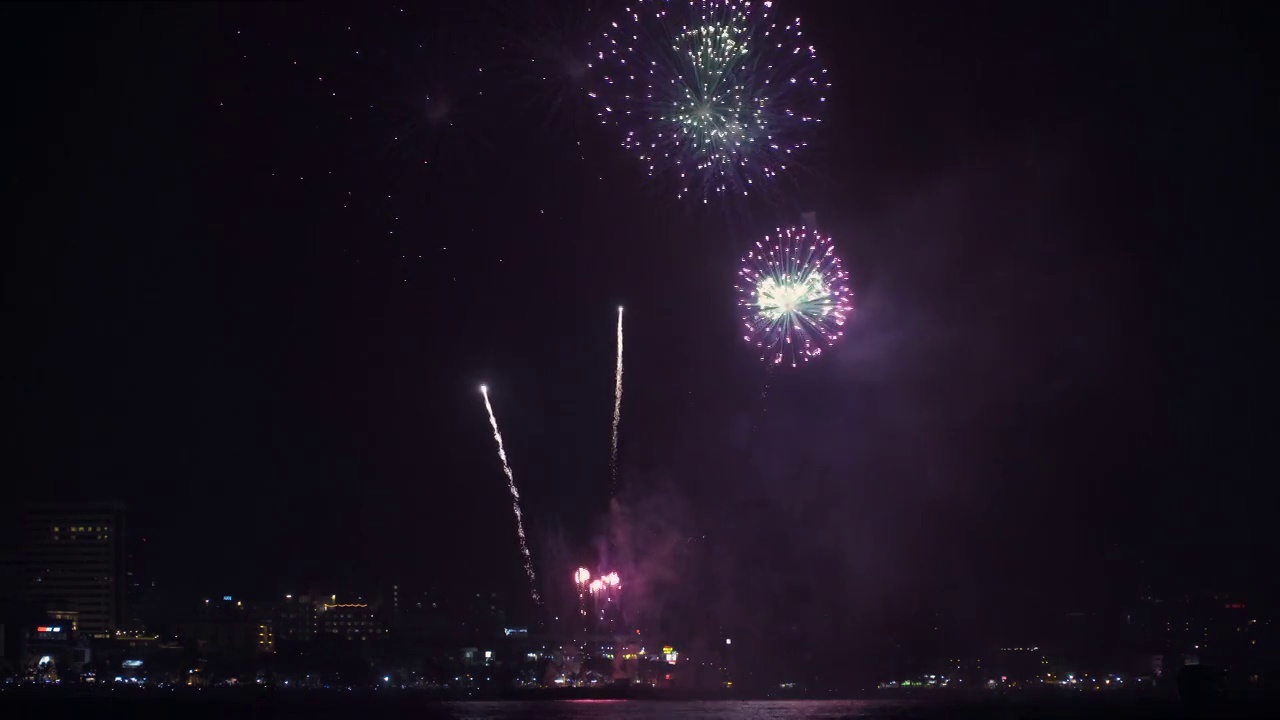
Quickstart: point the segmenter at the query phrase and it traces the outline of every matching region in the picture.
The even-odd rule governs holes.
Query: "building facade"
[[[314,640],[342,638],[349,640],[366,640],[387,634],[387,626],[377,604],[365,602],[362,597],[353,598],[354,602],[340,601],[336,593],[328,596],[286,595],[284,602],[278,605],[272,619],[272,648],[276,640],[289,643],[306,642]]]
[[[317,610],[318,630],[325,635],[342,637],[348,640],[366,640],[383,634],[383,626],[368,603],[322,603]]]
[[[22,524],[22,560],[26,601],[49,610],[75,613],[77,629],[82,634],[100,637],[110,636],[119,626],[124,609],[125,584],[124,579],[124,509],[120,504],[51,504],[30,506],[24,509]]]

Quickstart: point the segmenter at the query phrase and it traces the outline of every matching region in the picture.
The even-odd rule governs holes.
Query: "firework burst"
[[[768,236],[744,257],[736,288],[743,313],[744,339],[760,348],[763,359],[773,365],[789,362],[793,367],[821,354],[823,348],[843,335],[842,328],[852,308],[852,294],[848,286],[848,277],[829,239],[808,228],[800,227],[777,231],[776,235]]]
[[[752,188],[786,170],[794,152],[806,146],[804,137],[815,122],[829,86],[825,70],[818,65],[815,48],[804,41],[799,18],[775,19],[771,0],[636,0],[621,21],[612,23],[595,46],[591,68],[600,85],[588,94],[598,101],[600,121],[621,127],[624,147],[644,161],[650,176],[671,176],[678,187],[676,196],[706,199],[718,193],[747,194]]]

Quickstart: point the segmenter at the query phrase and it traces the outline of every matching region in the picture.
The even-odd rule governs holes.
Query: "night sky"
[[[9,6],[5,26],[10,244],[4,268],[7,499],[122,499],[148,545],[148,572],[186,593],[264,595],[306,583],[491,588],[527,608],[509,503],[477,385],[487,381],[520,489],[544,588],[568,582],[572,566],[597,559],[608,516],[615,306],[626,305],[626,372],[620,462],[628,529],[668,576],[649,589],[670,607],[696,602],[730,627],[782,627],[781,617],[826,618],[867,643],[883,643],[916,613],[936,612],[971,635],[1016,633],[1042,609],[1120,603],[1143,582],[1257,589],[1255,570],[1275,555],[1261,483],[1276,471],[1268,445],[1275,356],[1266,343],[1272,193],[1262,51],[1272,19],[1243,4],[791,2],[833,83],[827,117],[792,174],[744,204],[677,202],[594,116],[578,60],[618,3],[491,2],[353,5],[341,10],[298,4]],[[842,341],[815,363],[771,375],[739,335],[733,287],[740,255],[758,238],[812,210],[850,267],[857,311]]]

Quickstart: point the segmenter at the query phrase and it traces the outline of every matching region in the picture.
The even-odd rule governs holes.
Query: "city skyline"
[[[817,665],[778,654],[774,637],[748,627],[725,625],[706,628],[644,626],[626,612],[626,583],[615,571],[594,576],[582,567],[561,584],[580,595],[575,607],[546,610],[567,615],[532,620],[520,610],[526,599],[454,586],[446,590],[400,585],[350,589],[306,587],[268,597],[230,593],[201,597],[157,588],[136,574],[131,564],[116,565],[102,587],[129,589],[128,614],[119,604],[109,626],[99,622],[97,595],[85,594],[83,585],[47,584],[85,566],[80,554],[50,553],[55,545],[79,552],[99,546],[74,534],[86,528],[66,522],[89,522],[89,541],[128,524],[120,505],[48,504],[27,509],[24,521],[26,586],[4,583],[0,606],[12,641],[0,653],[26,666],[55,657],[56,675],[121,672],[144,683],[168,682],[176,666],[199,665],[183,672],[187,684],[227,683],[256,672],[257,684],[313,681],[365,683],[360,657],[405,687],[442,691],[460,690],[438,674],[453,668],[488,668],[489,679],[473,688],[492,692],[493,673],[515,679],[516,687],[592,687],[625,677],[666,688],[793,693],[866,691],[871,684],[883,692],[938,690],[1021,691],[1043,686],[1076,691],[1109,689],[1145,692],[1170,681],[1183,665],[1225,667],[1246,680],[1267,673],[1275,654],[1276,598],[1255,592],[1178,591],[1153,588],[1107,607],[1061,612],[1045,606],[1021,631],[976,639],[956,625],[943,606],[927,609],[894,629],[894,643],[874,650],[874,664],[852,667],[828,656]],[[808,627],[839,624],[834,617],[785,618],[774,630],[804,636]]]

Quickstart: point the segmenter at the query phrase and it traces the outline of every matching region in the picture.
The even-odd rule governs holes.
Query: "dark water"
[[[622,720],[655,720],[659,718],[677,720],[836,720],[846,718],[908,718],[911,704],[864,701],[693,701],[689,702],[581,700],[575,701],[528,703],[450,703],[441,708],[451,720],[533,720],[537,719],[592,720],[611,718]]]
[[[575,700],[445,702],[414,694],[328,692],[279,694],[174,692],[157,690],[119,693],[0,692],[0,720],[23,718],[95,720],[99,718],[127,718],[131,720],[195,720],[207,718],[279,718],[359,720],[390,718],[401,720],[830,720],[856,719],[877,720],[1020,720],[1025,718],[1159,720],[1169,718],[1247,718],[1280,717],[1275,707],[1224,707],[1193,713],[1173,702],[1144,700],[1093,702],[1067,699],[1030,701],[1003,699],[964,702],[931,700],[919,701],[832,700],[748,701]]]
[[[440,702],[419,697],[384,697],[344,693],[277,696],[268,699],[219,696],[196,697],[167,695],[162,690],[149,695],[69,697],[50,693],[0,699],[0,718],[31,717],[45,719],[57,717],[95,718],[106,717],[146,720],[164,718],[230,718],[253,717],[361,720],[380,718],[401,718],[419,720],[840,720],[850,718],[889,720],[940,717],[919,703],[845,700],[821,701],[689,701],[605,700]]]

